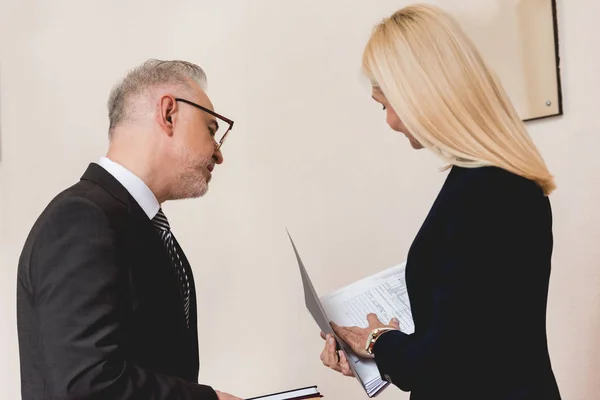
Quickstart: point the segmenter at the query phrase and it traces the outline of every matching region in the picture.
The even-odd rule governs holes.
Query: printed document
[[[356,378],[361,384],[369,397],[374,397],[384,389],[389,383],[382,379],[374,360],[360,358],[344,343],[334,333],[329,322],[333,322],[341,326],[351,326],[368,327],[366,316],[370,313],[375,313],[384,324],[388,323],[392,317],[396,317],[400,322],[400,331],[410,334],[414,332],[414,326],[405,281],[405,262],[353,283],[319,298],[314,288],[294,243],[288,231],[289,237],[297,259],[304,289],[305,303],[315,321],[324,333],[334,334],[340,348],[344,350],[348,356],[350,366]]]

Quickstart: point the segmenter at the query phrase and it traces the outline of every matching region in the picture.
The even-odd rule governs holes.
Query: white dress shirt
[[[144,211],[149,219],[153,219],[159,210],[160,204],[151,190],[140,178],[121,165],[111,160],[106,157],[102,157],[97,163],[102,167],[123,185]]]

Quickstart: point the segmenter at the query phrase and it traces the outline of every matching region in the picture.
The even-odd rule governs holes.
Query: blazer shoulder
[[[550,209],[549,200],[539,185],[533,181],[497,167],[459,168],[453,167],[445,192],[443,202],[452,215],[459,219],[468,218],[488,218],[501,219],[508,216],[526,215],[533,211],[536,215],[541,212],[545,215],[551,213]]]
[[[127,211],[128,205],[115,197],[101,186],[93,182],[82,180],[57,195],[48,205],[42,215],[51,215],[61,210],[68,211],[70,207],[75,207],[87,204],[91,208],[96,208],[104,213],[109,220],[113,221],[124,216],[123,213]]]
[[[110,225],[117,226],[124,218],[127,212],[127,205],[118,200],[100,186],[92,182],[86,181],[80,181],[56,195],[43,210],[35,221],[26,239],[22,255],[23,257],[32,248],[36,240],[41,234],[45,235],[57,230],[58,226],[64,227],[74,221],[74,217],[79,217],[90,221],[89,217],[100,219],[106,219]]]
[[[521,198],[529,196],[534,197],[544,197],[543,191],[537,183],[531,180],[498,167],[489,166],[489,167],[466,168],[458,167],[453,167],[452,173],[455,175],[453,181],[452,188],[457,197],[464,199],[466,198],[495,197],[502,199],[513,198]]]

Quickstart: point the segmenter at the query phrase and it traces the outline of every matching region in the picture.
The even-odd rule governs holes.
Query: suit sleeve
[[[435,280],[435,288],[431,306],[431,322],[428,330],[410,335],[397,331],[386,332],[378,340],[373,349],[377,366],[382,376],[404,391],[411,391],[415,382],[431,376],[432,370],[443,362],[447,365],[448,359],[439,359],[455,352],[451,349],[461,345],[448,338],[465,337],[478,329],[477,324],[487,300],[495,294],[493,286],[483,272],[492,270],[501,271],[507,260],[514,252],[515,245],[520,239],[517,232],[512,235],[505,235],[507,227],[514,223],[515,218],[511,213],[511,201],[505,199],[502,202],[497,194],[485,193],[483,188],[456,208],[447,225],[440,228],[448,238],[441,248],[430,251],[441,251],[440,262],[436,265]]]
[[[211,387],[192,383],[175,377],[152,372],[130,362],[123,347],[125,333],[122,313],[123,303],[121,287],[125,271],[120,270],[116,262],[115,245],[115,236],[104,213],[94,203],[82,198],[73,198],[63,201],[57,206],[39,229],[33,249],[30,272],[37,306],[44,352],[39,356],[44,358],[49,370],[48,383],[54,398],[69,399],[146,399],[150,400],[177,399],[217,400],[216,393]]]

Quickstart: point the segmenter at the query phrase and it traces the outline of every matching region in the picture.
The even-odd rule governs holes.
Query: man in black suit
[[[214,166],[224,162],[220,148],[234,122],[217,114],[203,89],[205,75],[201,68],[188,62],[150,60],[129,73],[113,90],[109,99],[110,143],[108,154],[97,163],[90,164],[80,181],[54,198],[35,223],[27,239],[19,261],[17,294],[22,396],[24,400],[51,399],[172,399],[233,400],[238,398],[198,383],[199,362],[197,336],[196,300],[192,271],[170,228],[160,204],[168,200],[200,197],[206,193]]]

